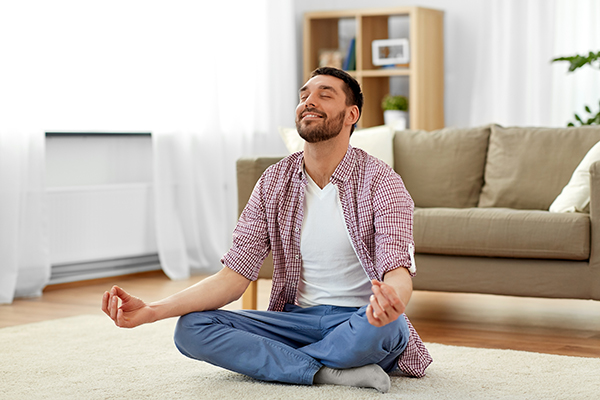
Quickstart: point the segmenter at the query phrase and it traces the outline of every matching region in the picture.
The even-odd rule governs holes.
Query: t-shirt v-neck
[[[371,293],[371,283],[362,267],[354,249],[346,226],[338,191],[337,187],[330,182],[322,189],[306,174],[308,183],[306,189],[304,215],[301,238],[301,250],[303,265],[299,286],[298,299],[299,304],[304,307],[322,304],[342,306],[360,307],[368,303]]]

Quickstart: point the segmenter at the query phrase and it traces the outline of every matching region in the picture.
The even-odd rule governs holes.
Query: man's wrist
[[[155,302],[148,304],[149,316],[150,322],[155,322],[160,320],[165,319],[170,317],[168,309],[165,304],[159,301],[160,302]]]

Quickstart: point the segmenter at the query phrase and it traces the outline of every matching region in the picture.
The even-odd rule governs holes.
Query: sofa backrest
[[[480,207],[505,207],[509,208],[547,210],[570,179],[575,169],[592,146],[600,140],[600,127],[554,128],[532,128],[512,127],[504,128],[497,125],[492,125],[485,167],[484,183],[478,205]]]
[[[490,133],[490,126],[463,129],[455,128],[447,128],[430,132],[418,130],[409,130],[396,132],[394,139],[394,168],[402,178],[417,207],[445,207],[460,208],[477,207],[483,183],[485,161]]]

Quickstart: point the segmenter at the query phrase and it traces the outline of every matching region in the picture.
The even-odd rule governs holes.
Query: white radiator
[[[52,269],[51,283],[56,283],[118,275],[149,270],[159,269],[155,235],[152,187],[151,183],[125,183],[110,185],[59,187],[49,188],[47,193],[49,246]]]

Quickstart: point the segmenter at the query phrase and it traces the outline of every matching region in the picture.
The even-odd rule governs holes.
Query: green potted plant
[[[384,112],[384,124],[390,126],[397,130],[403,130],[408,128],[408,110],[409,104],[408,99],[404,96],[396,95],[394,96],[387,94],[382,101],[381,106]]]
[[[552,62],[561,61],[568,61],[570,64],[568,72],[572,72],[583,66],[588,64],[593,67],[596,62],[596,67],[600,69],[600,52],[594,53],[590,51],[588,55],[577,55],[565,57],[560,57],[552,59]],[[600,125],[600,109],[596,114],[591,110],[589,106],[585,105],[585,109],[589,116],[590,117],[584,119],[576,113],[574,115],[576,121],[581,125]],[[575,126],[574,122],[569,122],[567,126]]]

